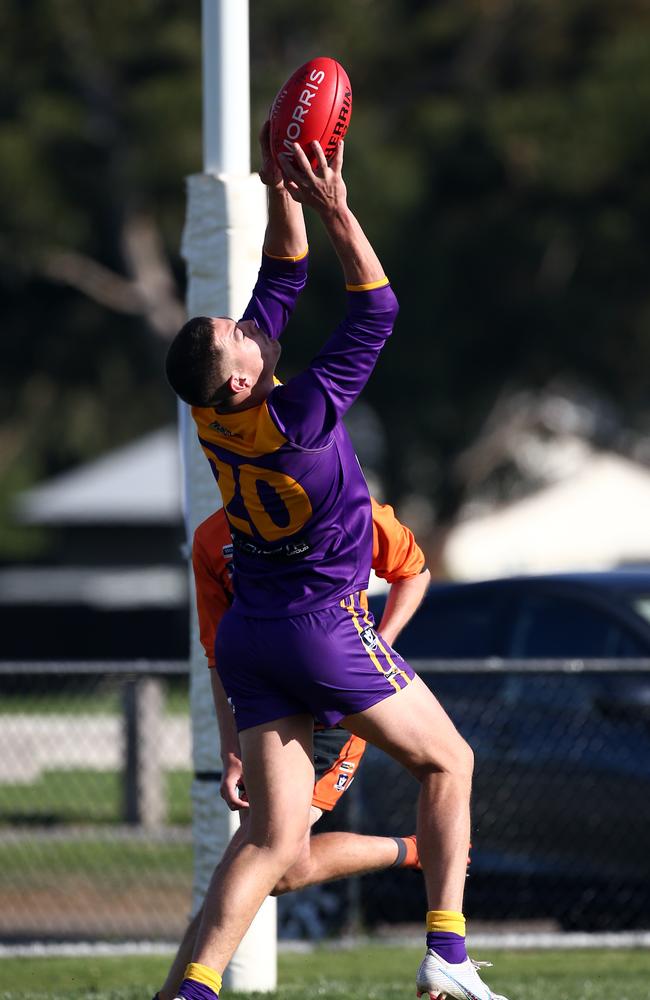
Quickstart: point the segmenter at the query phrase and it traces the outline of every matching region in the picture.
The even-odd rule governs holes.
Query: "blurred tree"
[[[389,499],[418,504],[424,530],[452,518],[466,488],[451,472],[502,393],[542,387],[560,375],[615,406],[623,423],[644,432],[649,422],[645,371],[650,361],[650,295],[646,278],[650,203],[650,9],[644,0],[335,0],[325,5],[297,5],[291,0],[251,3],[253,128],[260,125],[277,87],[295,66],[314,54],[331,54],[347,65],[354,87],[354,111],[346,148],[346,172],[352,205],[376,243],[403,305],[396,330],[365,396],[380,415],[389,444],[383,472]],[[173,417],[174,405],[160,372],[166,337],[179,323],[184,275],[178,254],[184,207],[183,176],[200,169],[200,5],[171,0],[113,0],[109,6],[72,0],[11,0],[0,10],[0,27],[7,44],[0,62],[0,167],[2,171],[0,261],[3,340],[0,423],[4,492],[117,444]],[[317,226],[309,225],[314,256],[312,286],[296,317],[301,330],[286,358],[294,367],[304,364],[324,338],[322,315],[335,317],[332,294],[339,272]],[[0,545],[9,552],[6,530]]]
[[[182,273],[177,250],[183,217],[183,177],[200,165],[200,49],[198,13],[179,3],[145,0],[89,5],[78,0],[33,0],[5,5],[0,13],[0,31],[11,41],[0,62],[0,168],[5,179],[0,195],[3,236],[0,240],[0,279],[3,295],[2,434],[9,446],[3,450],[4,503],[11,488],[75,463],[173,418],[175,408],[161,376],[164,341],[182,322],[183,310],[178,284]],[[0,535],[0,545],[8,552],[11,538],[6,529]]]

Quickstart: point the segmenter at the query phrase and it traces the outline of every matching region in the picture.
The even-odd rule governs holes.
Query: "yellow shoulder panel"
[[[237,413],[219,413],[212,408],[192,408],[192,415],[197,427],[200,438],[230,452],[251,458],[257,457],[277,451],[286,441],[271,419],[266,403]]]

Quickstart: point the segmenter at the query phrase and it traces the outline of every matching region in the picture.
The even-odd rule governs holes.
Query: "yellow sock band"
[[[189,963],[185,969],[184,978],[193,980],[207,986],[217,994],[221,991],[222,978],[214,969],[199,963]]]
[[[444,910],[433,910],[427,912],[426,923],[427,932],[450,932],[465,937],[465,919],[462,913],[456,911]]]

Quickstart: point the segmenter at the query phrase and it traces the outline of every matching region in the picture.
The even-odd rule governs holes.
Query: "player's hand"
[[[270,140],[270,122],[267,120],[264,124],[259,134],[259,139],[262,159],[262,163],[259,174],[261,180],[266,186],[280,189],[283,185],[283,176],[271,153]]]
[[[313,156],[319,161],[315,170],[299,144],[293,143],[294,159],[283,158],[283,171],[285,187],[294,200],[313,208],[321,215],[338,212],[347,207],[347,191],[342,175],[343,153],[343,141],[337,144],[333,157],[329,163],[319,142],[315,141],[311,144]]]
[[[228,754],[224,762],[223,774],[220,789],[221,796],[232,811],[237,811],[249,808],[243,777],[242,761],[233,754]]]

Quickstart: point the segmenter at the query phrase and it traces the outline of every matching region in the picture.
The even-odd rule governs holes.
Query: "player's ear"
[[[232,394],[236,394],[247,389],[251,389],[251,377],[245,374],[236,372],[229,377],[228,386]]]

